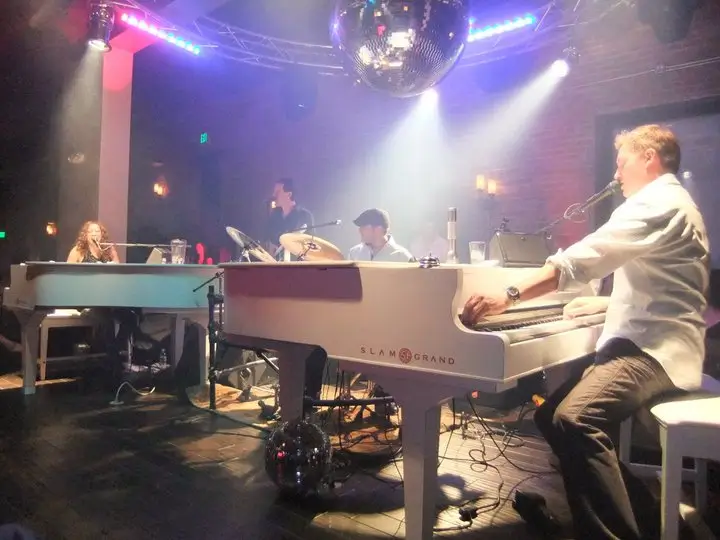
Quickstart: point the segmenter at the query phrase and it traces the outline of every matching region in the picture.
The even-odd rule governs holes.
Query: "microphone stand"
[[[102,247],[111,247],[115,246],[128,247],[158,248],[169,248],[173,247],[169,244],[156,244],[134,243],[124,243],[114,242],[112,243],[97,243]]]
[[[589,209],[601,201],[615,193],[619,185],[617,181],[613,181],[600,191],[589,198],[583,203],[575,203],[569,206],[565,211],[562,216],[556,219],[549,224],[533,233],[537,235],[544,233],[549,239],[549,231],[563,221],[571,221],[573,218],[583,214]]]
[[[340,220],[334,220],[316,225],[300,228],[293,230],[287,231],[287,233],[303,232],[309,230],[313,230],[332,226],[339,225],[343,222]]]
[[[315,225],[289,231],[283,234],[292,233],[305,233],[305,231],[313,231],[317,229],[324,228],[337,225],[341,225],[342,221],[338,219],[339,220],[335,220]],[[304,252],[298,257],[298,261],[303,261],[305,257],[312,247],[309,243]],[[315,234],[310,234],[311,237],[314,238]]]

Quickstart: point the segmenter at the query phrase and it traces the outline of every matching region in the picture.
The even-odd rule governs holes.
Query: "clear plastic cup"
[[[187,241],[180,239],[173,239],[171,242],[171,264],[184,264],[187,247]]]
[[[482,241],[469,241],[470,264],[474,265],[483,264],[485,261],[485,255],[486,243]]]

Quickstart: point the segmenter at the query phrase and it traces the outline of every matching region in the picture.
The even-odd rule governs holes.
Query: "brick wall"
[[[651,29],[638,23],[634,11],[622,10],[602,23],[575,30],[574,39],[582,60],[550,96],[533,118],[519,120],[501,157],[487,150],[502,127],[491,124],[506,95],[483,94],[474,81],[480,76],[474,68],[456,69],[440,87],[445,149],[442,163],[422,161],[426,149],[410,145],[395,156],[403,165],[396,179],[376,167],[384,148],[381,142],[409,113],[413,102],[396,100],[350,85],[346,79],[330,78],[320,80],[316,110],[301,120],[289,121],[280,106],[279,91],[272,76],[264,83],[256,82],[256,95],[221,103],[204,116],[222,154],[223,178],[222,219],[259,236],[270,184],[279,176],[294,176],[301,184],[304,202],[316,213],[316,222],[340,217],[348,221],[363,208],[376,205],[388,208],[406,243],[413,230],[404,223],[419,224],[419,214],[437,217],[447,205],[458,206],[464,239],[486,234],[481,225],[488,219],[496,226],[500,216],[508,216],[515,230],[531,230],[562,213],[569,204],[584,200],[596,190],[595,136],[597,119],[602,115],[720,95],[720,64],[656,72],[657,65],[671,67],[720,56],[720,6],[710,1],[695,17],[688,38],[673,44],[660,44]],[[493,172],[501,183],[491,216],[474,198],[474,174]],[[586,232],[590,224],[567,224],[557,229],[558,244],[565,245]],[[345,248],[357,238],[351,226],[327,232],[326,236]],[[542,51],[537,61],[550,63],[558,50]],[[386,155],[382,163],[393,163]]]

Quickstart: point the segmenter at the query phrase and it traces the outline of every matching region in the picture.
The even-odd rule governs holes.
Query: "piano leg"
[[[406,380],[387,377],[379,374],[370,376],[394,397],[401,409],[401,423],[406,534],[406,540],[429,540],[433,538],[433,530],[437,516],[436,504],[438,492],[437,471],[439,444],[440,412],[440,404],[456,392],[447,388],[427,385],[419,387],[415,379]]]
[[[406,538],[410,540],[430,540],[433,536],[433,528],[436,521],[436,501],[438,492],[437,475],[438,451],[439,441],[438,434],[440,422],[440,406],[434,406],[427,409],[408,404],[402,407],[402,427],[403,468]]]
[[[279,370],[279,388],[280,414],[283,421],[295,420],[303,417],[303,403],[305,383],[305,374],[306,358],[312,353],[312,348],[305,346],[295,346],[289,345],[278,348]]]
[[[180,314],[172,315],[171,332],[171,344],[170,359],[173,369],[176,368],[182,355],[184,346],[186,318]]]
[[[39,351],[39,329],[40,325],[46,316],[46,312],[42,311],[35,311],[31,312],[16,312],[21,328],[22,361],[23,395],[31,395],[35,393],[36,387],[38,355]]]
[[[180,358],[184,347],[185,326],[186,321],[192,324],[196,324],[200,327],[198,368],[199,374],[199,388],[207,387],[209,375],[209,340],[208,327],[209,321],[206,312],[198,312],[183,316],[178,315],[174,324],[173,347],[177,349],[178,359]],[[173,359],[174,367],[177,367],[176,361]]]

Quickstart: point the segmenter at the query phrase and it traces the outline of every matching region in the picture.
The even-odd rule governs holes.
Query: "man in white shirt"
[[[348,255],[349,260],[357,261],[402,262],[414,262],[415,258],[407,249],[397,244],[389,233],[390,225],[389,215],[386,211],[378,209],[368,209],[360,214],[353,222],[359,229],[361,243],[351,248]]]
[[[709,278],[709,245],[703,219],[691,197],[676,178],[680,163],[680,149],[673,132],[653,124],[620,134],[614,144],[618,151],[616,177],[627,200],[615,210],[606,224],[566,250],[549,258],[545,266],[523,283],[501,290],[487,290],[468,299],[461,317],[466,324],[476,323],[486,315],[502,313],[513,304],[564,288],[569,281],[586,282],[615,273],[611,297],[577,298],[565,307],[566,318],[606,311],[605,328],[598,342],[594,363],[578,378],[566,382],[535,413],[536,424],[559,459],[577,538],[630,540],[651,537],[659,529],[659,511],[647,489],[618,460],[609,434],[623,421],[661,397],[699,387],[701,381],[704,349],[706,294]]]

